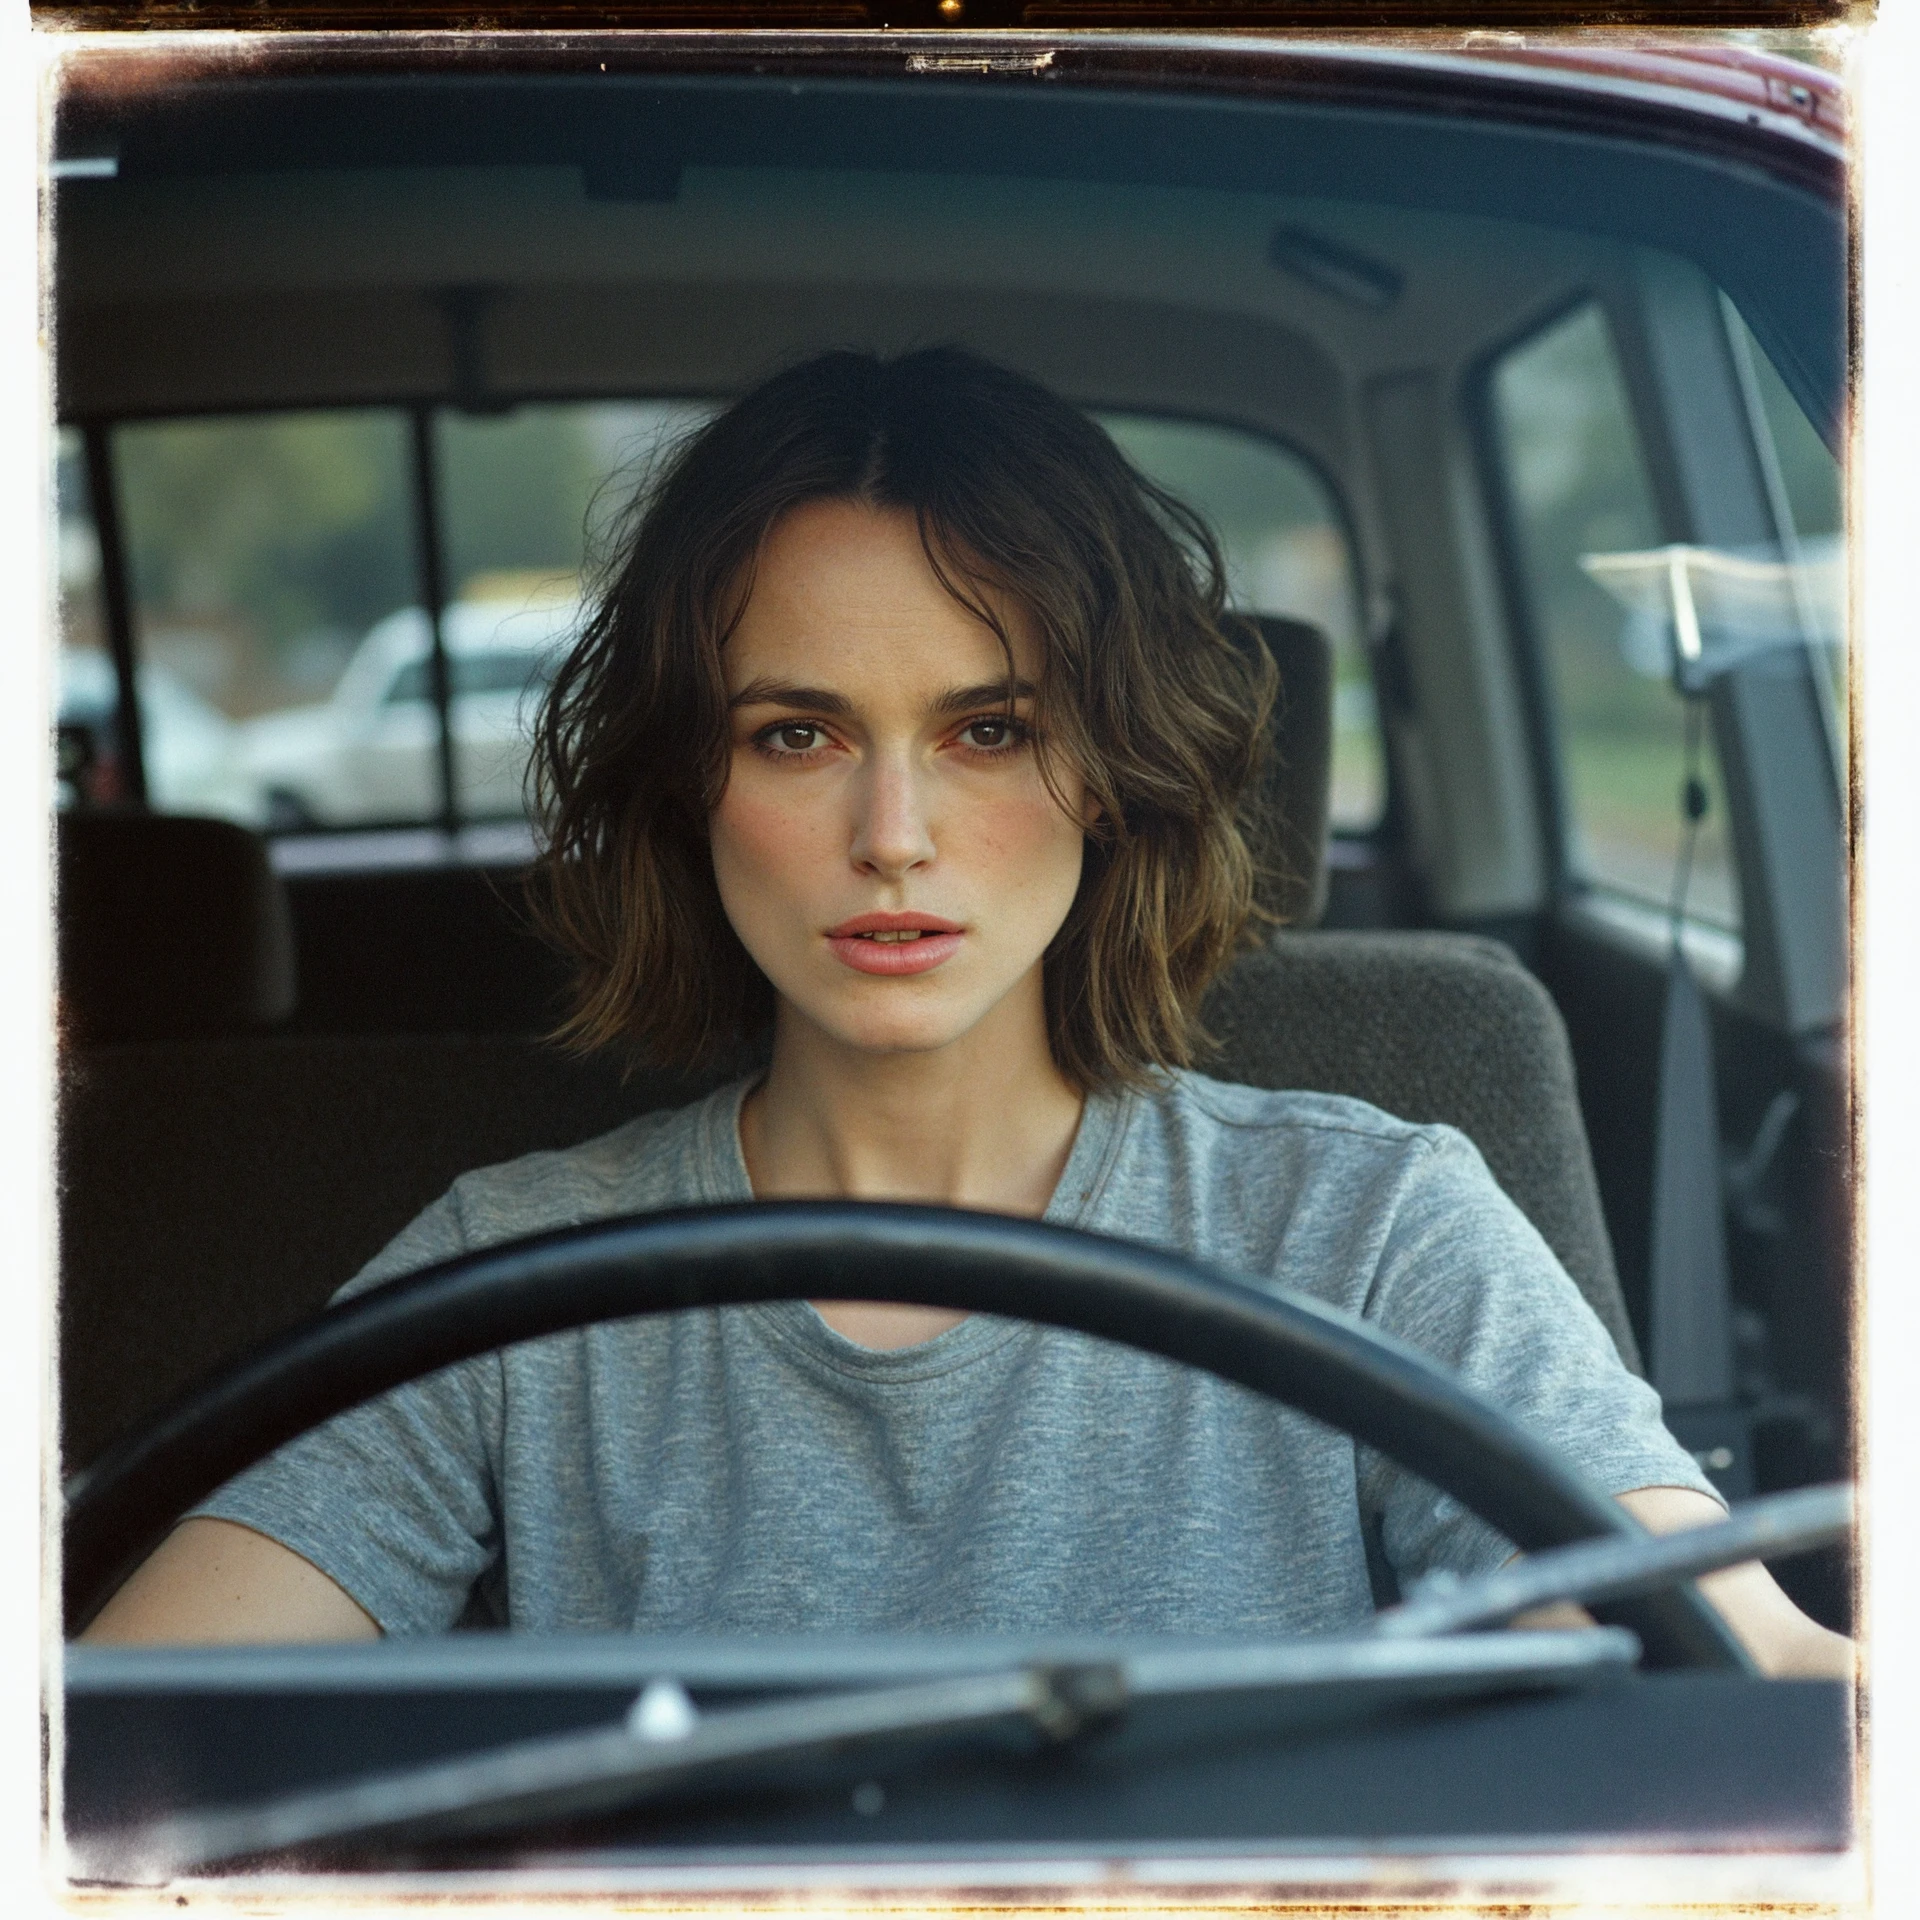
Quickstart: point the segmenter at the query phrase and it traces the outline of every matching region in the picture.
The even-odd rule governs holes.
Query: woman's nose
[[[887,756],[871,760],[856,783],[857,799],[850,854],[856,867],[884,879],[896,878],[932,860],[935,851],[922,775],[907,758]]]

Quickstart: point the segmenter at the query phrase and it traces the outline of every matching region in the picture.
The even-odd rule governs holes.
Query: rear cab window
[[[1316,626],[1332,643],[1335,687],[1334,732],[1329,820],[1334,831],[1362,834],[1378,825],[1385,801],[1385,775],[1378,720],[1361,626],[1360,602],[1353,550],[1332,491],[1313,466],[1293,451],[1271,440],[1215,424],[1104,412],[1097,417],[1138,468],[1201,513],[1222,543],[1230,606],[1251,614],[1286,616]]]
[[[107,433],[129,578],[149,803],[161,811],[216,814],[276,835],[282,868],[356,864],[355,834],[443,825],[483,829],[486,856],[525,854],[525,785],[531,722],[554,666],[578,630],[594,565],[619,519],[684,434],[712,416],[710,399],[654,398],[586,403],[529,403],[485,416],[433,408],[421,436],[407,410],[386,408],[117,423]],[[1339,831],[1371,830],[1384,805],[1383,761],[1361,633],[1353,550],[1331,488],[1303,456],[1265,436],[1213,423],[1108,411],[1097,416],[1141,470],[1198,509],[1221,539],[1235,609],[1307,620],[1330,638],[1337,678],[1331,823]],[[66,805],[125,797],[116,757],[117,691],[100,602],[100,554],[89,511],[81,436],[67,428],[61,444],[61,536],[65,587],[60,719],[76,765],[62,795]],[[447,710],[439,713],[421,520],[422,491],[431,492]]]

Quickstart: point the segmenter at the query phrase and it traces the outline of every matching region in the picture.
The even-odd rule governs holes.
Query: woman
[[[352,1283],[361,1289],[480,1244],[595,1217],[673,1205],[804,1196],[909,1199],[1033,1216],[1174,1246],[1244,1274],[1311,1291],[1411,1339],[1550,1436],[1654,1527],[1714,1518],[1714,1495],[1555,1261],[1460,1136],[1329,1097],[1227,1086],[1192,1072],[1198,1002],[1254,917],[1255,787],[1274,670],[1223,629],[1219,553],[1195,517],[1133,472],[1098,428],[1033,383],[953,349],[888,361],[833,353],[768,381],[686,445],[645,507],[540,720],[536,773],[547,828],[543,913],[578,969],[572,1040],[633,1043],[683,1066],[770,1031],[769,1064],[691,1107],[461,1180]],[[1282,1407],[1152,1357],[1017,1323],[876,1302],[821,1300],[601,1325],[460,1365],[336,1420],[235,1481],[181,1526],[98,1618],[95,1638],[291,1638],[440,1630],[465,1617],[538,1630],[954,1629],[1296,1632],[1348,1625],[1371,1609],[1367,1532],[1399,1572],[1496,1566],[1510,1546],[1418,1480]],[[1719,1579],[1713,1592],[1768,1667],[1837,1671],[1847,1653],[1752,1567]]]

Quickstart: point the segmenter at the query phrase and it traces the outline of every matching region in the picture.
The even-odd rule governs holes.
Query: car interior
[[[1843,199],[1834,152],[1810,138],[1755,161],[1725,129],[1530,95],[1508,76],[1440,83],[1386,57],[1276,78],[1113,46],[1023,71],[794,46],[763,69],[671,37],[511,62],[175,59],[156,68],[79,55],[64,70],[52,176],[64,648],[111,659],[119,698],[108,716],[62,711],[58,831],[60,1432],[65,1472],[92,1468],[197,1379],[309,1315],[463,1169],[578,1140],[718,1083],[555,1046],[565,974],[530,928],[521,884],[534,830],[477,758],[525,718],[490,719],[447,672],[451,611],[591,594],[594,560],[672,433],[771,370],[818,349],[959,342],[1038,377],[1109,424],[1131,456],[1220,527],[1244,629],[1281,667],[1270,804],[1288,852],[1266,930],[1208,1004],[1221,1078],[1345,1093],[1468,1133],[1730,1497],[1805,1487],[1849,1472],[1853,1104],[1846,1016],[1848,805],[1845,623],[1832,611],[1844,334]],[[424,608],[432,646],[406,697],[325,733],[318,715],[364,634],[402,607]],[[1850,1626],[1853,1561],[1839,1546],[1779,1562],[1782,1585],[1823,1624]],[[139,676],[156,669],[189,686],[223,745],[197,760]],[[328,818],[325,780],[382,780],[377,754],[406,765],[376,804]],[[1754,642],[1715,606],[1788,606],[1792,644]]]

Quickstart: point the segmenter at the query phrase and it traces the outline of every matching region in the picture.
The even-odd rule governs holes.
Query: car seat
[[[312,1311],[462,1170],[596,1135],[638,1112],[690,1100],[728,1074],[623,1073],[619,1060],[578,1061],[526,1034],[276,1032],[294,998],[285,896],[260,840],[224,823],[133,814],[72,814],[59,832],[62,1047],[59,1108],[61,1421],[65,1465],[72,1470],[213,1366]],[[1324,897],[1332,674],[1325,638],[1299,622],[1259,622],[1284,686],[1266,795],[1282,821],[1282,865],[1263,897],[1287,925],[1233,967],[1203,1015],[1220,1046],[1201,1064],[1221,1078],[1355,1095],[1409,1119],[1458,1125],[1566,1266],[1632,1366],[1638,1365],[1601,1212],[1564,1031],[1546,990],[1500,945],[1459,935],[1307,931]]]

